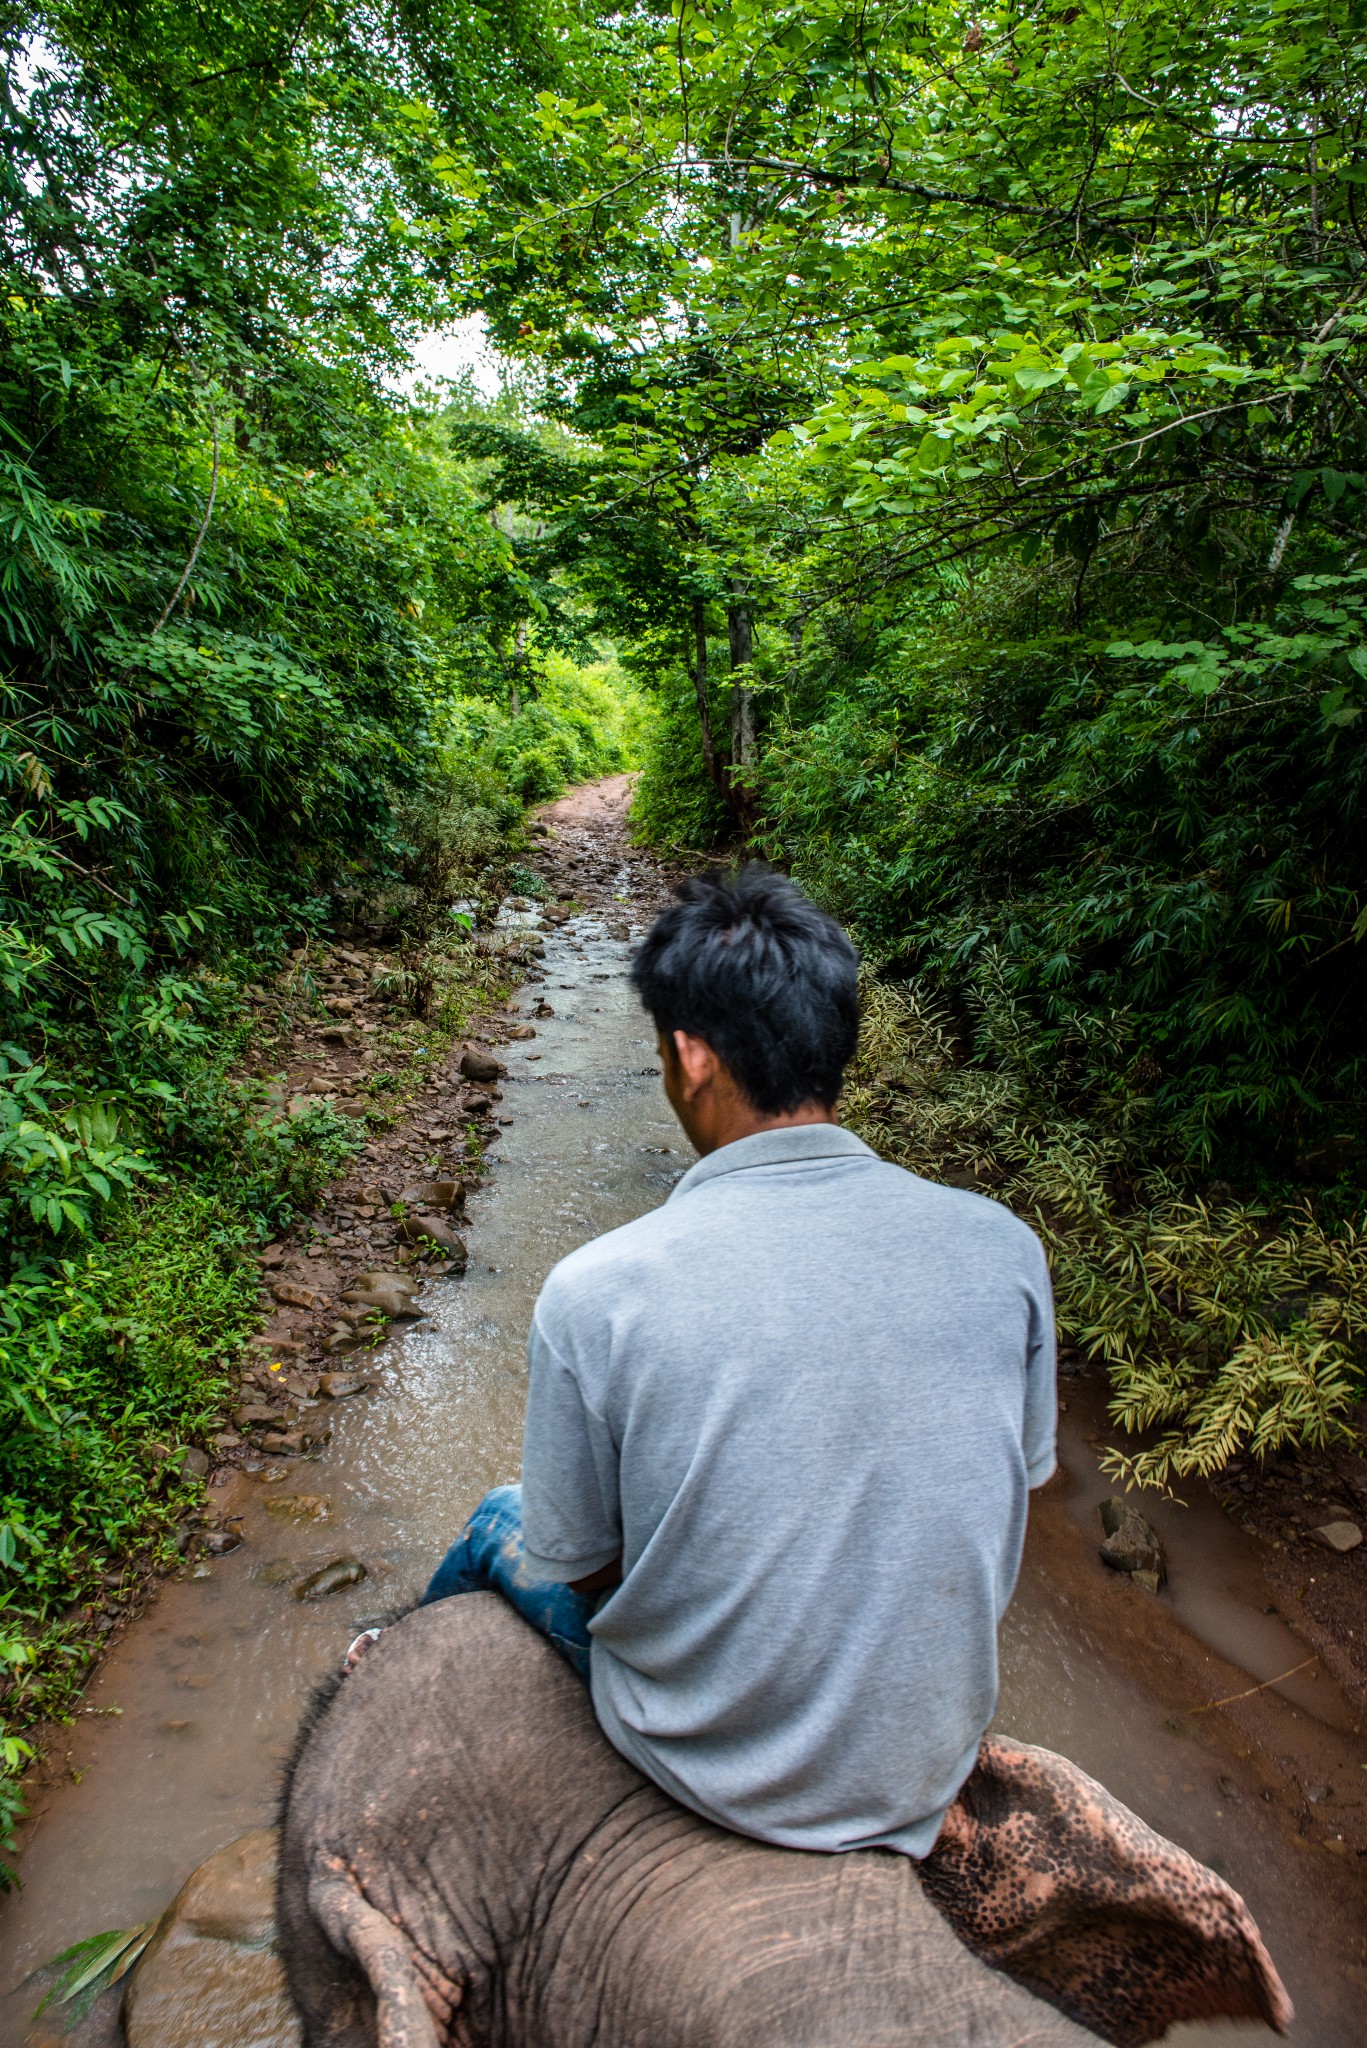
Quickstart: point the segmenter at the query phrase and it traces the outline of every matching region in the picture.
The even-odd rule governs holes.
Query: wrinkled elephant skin
[[[600,1733],[585,1691],[552,1650],[492,1593],[439,1602],[390,1628],[304,1732],[287,1796],[280,1858],[279,1943],[312,2048],[576,2048],[1063,2048],[1097,2038],[965,1947],[908,1858],[880,1850],[830,1857],[774,1848],[722,1831],[682,1809],[619,1757]],[[941,1905],[1009,1969],[1019,1950],[1028,1982],[1057,1998],[1047,1945],[1001,1912],[1005,1895],[991,1858],[992,1816],[958,1815],[940,1877]],[[1041,1902],[1075,1947],[1088,1936],[1067,1883],[1034,1868],[1016,1890]],[[1039,1824],[1058,1788],[1031,1798],[1024,1848],[1039,1864]],[[1130,2014],[1114,2039],[1139,2039]]]

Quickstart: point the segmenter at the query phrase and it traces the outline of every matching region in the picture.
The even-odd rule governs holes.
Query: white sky
[[[491,399],[498,394],[501,379],[498,354],[489,344],[482,315],[473,315],[440,329],[431,330],[420,338],[413,352],[409,371],[396,382],[403,393],[411,393],[418,384],[458,376],[468,370],[473,372],[475,385],[483,397]]]

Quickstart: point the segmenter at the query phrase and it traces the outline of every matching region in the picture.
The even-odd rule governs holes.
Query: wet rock
[[[333,1560],[300,1582],[295,1589],[295,1597],[300,1600],[318,1600],[365,1580],[369,1576],[365,1565],[355,1558],[342,1558]]]
[[[294,1578],[298,1567],[295,1563],[286,1559],[268,1561],[253,1569],[251,1573],[252,1579],[262,1584],[273,1587],[289,1584]]]
[[[203,1540],[203,1547],[206,1553],[212,1556],[221,1556],[227,1554],[241,1545],[244,1539],[240,1528],[227,1527],[222,1529],[208,1532]]]
[[[404,1218],[399,1225],[399,1235],[406,1241],[424,1248],[434,1245],[440,1248],[454,1264],[463,1268],[468,1262],[468,1252],[465,1242],[439,1217],[418,1215]]]
[[[341,1399],[369,1390],[374,1384],[373,1380],[354,1374],[331,1372],[325,1372],[320,1377],[318,1384],[319,1394],[326,1399]]]
[[[481,1116],[487,1114],[492,1107],[493,1098],[490,1094],[476,1093],[467,1097],[465,1107],[468,1113],[474,1116]]]
[[[1127,1573],[1148,1590],[1157,1592],[1165,1581],[1166,1573],[1164,1554],[1157,1533],[1137,1509],[1119,1496],[1101,1503],[1098,1510],[1105,1537],[1098,1550],[1103,1561],[1113,1569]]]
[[[552,1006],[542,997],[537,1002],[532,1012],[533,1016],[542,1019],[553,1017],[555,1013]]]
[[[234,1412],[233,1421],[240,1431],[262,1426],[271,1426],[282,1419],[277,1410],[264,1404],[250,1403],[240,1407]]]
[[[534,1039],[536,1035],[535,1028],[528,1024],[524,1024],[513,1027],[508,1034],[511,1040],[526,1041]]]
[[[302,1282],[295,1280],[283,1280],[272,1285],[270,1291],[274,1299],[283,1305],[297,1307],[313,1312],[322,1306],[322,1296]]]
[[[301,2028],[275,1945],[276,1830],[260,1828],[228,1845],[196,1870],[176,1897],[131,1976],[123,2002],[123,2022],[128,2048],[300,2048]]]
[[[350,1352],[360,1347],[365,1340],[355,1329],[348,1325],[338,1324],[333,1329],[326,1340],[324,1347],[327,1354],[333,1356]]]
[[[417,1183],[404,1189],[400,1197],[403,1202],[417,1207],[455,1211],[463,1209],[467,1191],[464,1183],[456,1180],[431,1180]]]
[[[341,1297],[344,1303],[377,1308],[391,1320],[418,1320],[423,1313],[416,1300],[417,1289],[412,1281],[403,1275],[373,1271],[360,1274],[352,1287],[345,1291]]]
[[[506,1067],[488,1052],[472,1048],[464,1054],[460,1063],[460,1072],[468,1080],[484,1083],[493,1082],[505,1073]]]
[[[209,1470],[210,1461],[206,1452],[196,1446],[184,1450],[180,1457],[177,1476],[181,1479],[192,1477],[206,1477]]]
[[[267,1513],[292,1521],[327,1521],[330,1511],[330,1499],[326,1496],[315,1494],[286,1494],[274,1496],[265,1502]]]
[[[1312,1530],[1312,1540],[1324,1548],[1339,1554],[1345,1554],[1357,1548],[1363,1541],[1362,1530],[1354,1523],[1347,1520],[1337,1520]]]

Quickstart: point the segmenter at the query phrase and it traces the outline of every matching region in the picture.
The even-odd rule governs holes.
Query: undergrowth
[[[884,1155],[927,1177],[982,1190],[1030,1220],[1052,1261],[1059,1335],[1110,1373],[1112,1420],[1140,1439],[1133,1450],[1108,1452],[1104,1463],[1119,1479],[1157,1488],[1218,1471],[1243,1448],[1265,1456],[1288,1444],[1322,1445],[1347,1433],[1347,1412],[1367,1379],[1367,1228],[1360,1213],[1336,1213],[1331,1198],[1306,1195],[1277,1209],[1198,1182],[1192,1169],[1158,1162],[1137,1135],[1071,1114],[1003,988],[977,1020],[980,1058],[968,1059],[951,1019],[912,984],[889,982],[865,971],[860,1045],[843,1104],[848,1125]]]
[[[285,1104],[274,1072],[287,1072],[290,1034],[325,1020],[331,944],[320,916],[288,957],[224,953],[183,973],[183,1012],[159,1047],[97,1089],[82,1049],[101,1013],[47,1021],[45,1061],[12,1042],[0,1056],[0,1214],[11,1262],[0,1299],[0,1846],[12,1849],[35,1729],[69,1714],[105,1637],[154,1572],[174,1565],[186,1522],[204,1496],[193,1453],[221,1430],[241,1348],[259,1326],[257,1251],[310,1209],[374,1131],[391,1125],[477,1007],[506,993],[508,965],[473,935],[473,920],[499,898],[517,841],[491,811],[476,812],[447,785],[426,813],[409,808],[412,880],[399,865],[375,877],[368,895],[350,891],[346,916],[371,915],[385,938],[375,983],[388,1008],[373,1069],[360,1085],[366,1116],[344,1117],[323,1100]]]

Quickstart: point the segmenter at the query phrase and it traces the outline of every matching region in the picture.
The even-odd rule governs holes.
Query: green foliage
[[[1058,19],[1002,7],[965,23],[960,9],[677,3],[668,37],[629,19],[616,31],[621,83],[538,97],[540,126],[586,185],[580,208],[548,197],[516,216],[519,267],[493,273],[496,331],[545,368],[547,403],[580,437],[559,454],[503,444],[504,481],[548,525],[542,545],[589,601],[617,615],[629,665],[649,646],[667,715],[640,796],[643,829],[677,839],[702,761],[733,818],[765,849],[819,882],[878,946],[928,970],[955,1001],[969,1001],[984,946],[1093,1104],[1145,1102],[1157,1151],[1283,1181],[1306,1146],[1363,1124],[1362,729],[1367,658],[1356,561],[1367,467],[1367,313],[1362,296],[1362,24],[1351,8],[1283,0],[1213,17],[1099,3]],[[681,758],[687,684],[713,728]],[[489,188],[483,218],[513,231],[507,203]],[[730,671],[717,688],[722,625]]]
[[[651,678],[662,713],[637,796],[638,827],[661,843],[711,844],[719,822],[805,879],[854,926],[872,955],[946,1007],[965,1066],[989,1093],[1011,1074],[1053,1190],[1079,1175],[1101,1249],[1057,1239],[1067,1298],[1086,1299],[1126,1420],[1174,1430],[1163,1470],[1216,1461],[1235,1441],[1324,1436],[1361,1361],[1357,1327],[1309,1274],[1357,1227],[1367,1166],[1367,718],[1361,555],[1367,458],[1364,19],[1342,0],[1261,0],[1240,10],[1176,12],[1154,0],[1045,11],[674,0],[668,26],[628,15],[572,40],[565,78],[536,101],[562,174],[529,205],[485,184],[469,206],[488,242],[494,332],[544,375],[545,408],[574,434],[563,450],[502,443],[505,492],[543,525],[541,556],[615,632],[627,667]],[[1027,1159],[1001,1156],[1002,1185],[1032,1203]],[[1238,1327],[1196,1308],[1218,1281]],[[1339,1308],[1292,1312],[1298,1284]],[[1164,1272],[1156,1310],[1131,1268]]]
[[[550,780],[627,758],[628,697],[577,670],[500,754],[490,735],[517,726],[511,691],[552,613],[434,409],[393,395],[414,331],[453,312],[464,258],[436,219],[468,182],[491,172],[510,199],[546,170],[527,109],[557,68],[552,17],[516,0],[493,19],[454,0],[286,15],[269,0],[212,19],[173,0],[125,17],[55,0],[0,22],[0,926],[0,1663],[7,1735],[0,1757],[0,1832],[13,1822],[25,1724],[64,1708],[87,1665],[106,1574],[154,1564],[194,1489],[179,1482],[180,1450],[209,1433],[257,1300],[253,1248],[313,1200],[361,1142],[355,1125],[321,1105],[282,1121],[232,1075],[245,1035],[243,993],[361,903],[395,919],[425,988],[421,949],[452,890],[507,845],[540,751]],[[442,981],[439,1008],[461,1010],[455,972]],[[307,1012],[313,996],[301,974],[288,997]]]
[[[852,675],[814,719],[776,719],[763,774],[771,841],[883,954],[909,959],[954,1001],[971,1003],[985,973],[1006,983],[1090,1114],[1146,1128],[1151,1145],[1269,1187],[1298,1173],[1297,1159],[1323,1135],[1353,1128],[1362,1113],[1361,919],[1367,884],[1362,848],[1364,735],[1323,717],[1320,701],[1356,619],[1354,591],[1334,592],[1339,631],[1296,631],[1325,593],[1292,586],[1268,626],[1201,653],[1202,688],[1170,669],[1172,647],[1143,662],[1125,642],[1105,649],[1066,628],[1013,638],[1049,601],[1017,573],[984,579],[972,605],[946,599],[911,630],[869,649],[873,674]]]
[[[454,773],[485,774],[488,786],[500,786],[518,808],[552,799],[573,783],[635,767],[651,724],[652,708],[614,662],[584,668],[552,649],[536,649],[522,670],[521,697],[516,707],[495,700],[467,698],[454,709],[445,748]]]
[[[51,2005],[66,2008],[61,2015],[62,2032],[68,2032],[87,2018],[99,1996],[125,1976],[144,1952],[161,1922],[153,1921],[128,1929],[110,1930],[71,1945],[32,1975],[51,1975],[52,1983],[31,2016],[38,2019]]]
[[[915,985],[890,983],[865,972],[861,1039],[843,1107],[850,1125],[883,1153],[918,1172],[989,1192],[1033,1221],[1051,1256],[1060,1336],[1110,1370],[1113,1418],[1128,1430],[1151,1432],[1147,1444],[1133,1454],[1107,1454],[1110,1468],[1129,1482],[1162,1486],[1219,1470],[1243,1448],[1264,1454],[1302,1442],[1321,1446],[1346,1434],[1346,1413],[1367,1380],[1367,1234],[1359,1218],[1331,1225],[1307,1202],[1293,1206],[1275,1226],[1266,1209],[1158,1167],[1132,1135],[1098,1128],[1071,1110],[1068,1084],[1004,984],[987,981],[977,1029],[992,1064],[965,1061],[949,1021]]]

